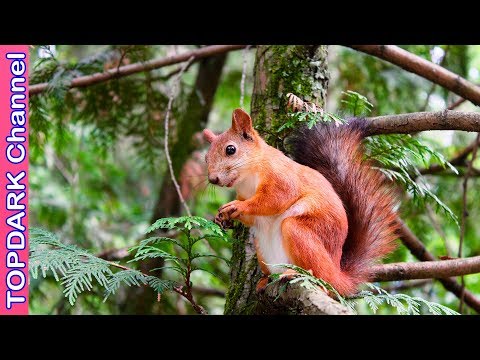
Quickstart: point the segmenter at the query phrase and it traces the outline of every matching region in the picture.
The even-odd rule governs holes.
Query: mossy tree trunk
[[[276,124],[285,122],[287,114],[286,106],[287,102],[287,93],[292,93],[323,108],[325,102],[329,78],[327,63],[327,46],[312,45],[310,46],[257,46],[254,73],[254,86],[251,105],[251,114],[255,127],[269,144],[283,150],[283,140],[270,130]],[[256,284],[261,275],[261,271],[258,265],[254,247],[247,228],[239,225],[235,230],[235,239],[232,252],[231,281],[226,300],[225,314],[279,313],[278,308],[273,310],[271,304],[258,298],[255,290]]]

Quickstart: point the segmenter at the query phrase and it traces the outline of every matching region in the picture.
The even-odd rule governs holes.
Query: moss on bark
[[[324,107],[329,79],[327,64],[327,47],[315,45],[303,46],[269,46],[258,46],[256,56],[254,70],[254,86],[251,105],[251,114],[255,127],[269,144],[278,148],[282,149],[283,141],[273,130],[285,122],[287,114],[286,107],[287,99],[286,95],[291,92],[298,96],[319,106]],[[256,284],[261,275],[252,241],[249,236],[248,229],[240,225],[235,230],[234,234],[236,239],[232,250],[231,273],[231,280],[226,299],[225,314],[240,314],[267,313],[265,307],[257,306],[259,302],[255,289]]]

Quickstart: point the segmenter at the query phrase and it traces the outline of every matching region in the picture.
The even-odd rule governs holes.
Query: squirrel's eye
[[[235,146],[231,145],[228,145],[226,148],[226,153],[227,155],[231,155],[235,154],[236,150]]]

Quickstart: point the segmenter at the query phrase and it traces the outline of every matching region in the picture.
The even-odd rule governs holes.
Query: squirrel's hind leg
[[[315,277],[322,279],[332,285],[340,294],[350,293],[352,285],[348,276],[341,271],[339,261],[335,262],[326,248],[322,236],[334,236],[334,234],[319,234],[314,231],[315,227],[309,226],[307,219],[304,215],[299,216],[290,217],[283,220],[281,227],[283,239],[282,239],[284,248],[293,264],[307,270],[311,270]]]

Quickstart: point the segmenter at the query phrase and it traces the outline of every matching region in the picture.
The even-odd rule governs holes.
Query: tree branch
[[[438,112],[423,112],[409,113],[397,115],[389,115],[366,118],[367,126],[367,136],[381,134],[408,133],[431,130],[458,130],[476,132],[480,132],[480,113],[474,112],[462,112],[445,110]]]
[[[400,238],[404,244],[416,258],[422,261],[434,261],[435,257],[428,251],[422,243],[400,219],[401,225],[401,234]],[[456,295],[457,297],[461,298],[462,294],[462,286],[453,278],[442,278],[438,279],[446,289]],[[464,289],[463,296],[465,303],[478,313],[480,313],[480,300],[470,292]]]
[[[193,57],[195,61],[205,57],[209,57],[231,51],[241,49],[246,47],[246,45],[213,45],[197,49],[181,54],[139,63],[136,63],[123,66],[100,73],[78,77],[73,79],[70,85],[70,88],[79,87],[84,87],[108,81],[114,79],[124,77],[136,73],[154,70],[162,67],[179,63],[184,62]],[[29,96],[32,96],[48,90],[49,83],[40,83],[38,84],[33,84],[29,86]]]
[[[288,284],[285,291],[279,290],[283,284],[277,282],[267,286],[264,293],[259,296],[261,308],[259,310],[259,314],[283,314],[287,313],[309,315],[351,315],[355,314],[351,310],[330,297],[326,293],[319,289],[311,290],[304,287],[299,283]]]
[[[475,256],[475,257],[446,260],[419,262],[401,263],[397,263],[378,265],[373,267],[372,270],[374,277],[373,281],[391,281],[404,280],[438,278],[446,278],[456,276],[472,274],[480,272],[480,256]]]
[[[470,101],[476,105],[480,105],[480,88],[474,84],[454,73],[442,67],[398,47],[390,45],[348,45],[354,49],[372,55],[396,65],[410,72],[414,73],[439,85],[449,90],[465,99]]]

